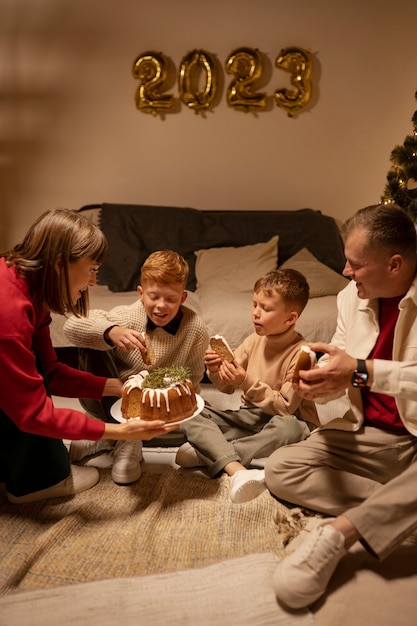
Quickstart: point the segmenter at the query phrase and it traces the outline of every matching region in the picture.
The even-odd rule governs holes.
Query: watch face
[[[353,374],[352,377],[352,386],[355,387],[364,387],[367,385],[368,377],[368,373],[364,372],[360,372],[356,370]]]

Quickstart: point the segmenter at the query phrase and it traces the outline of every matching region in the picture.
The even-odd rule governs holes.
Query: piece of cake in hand
[[[156,357],[154,352],[149,334],[147,332],[143,332],[141,333],[145,343],[147,351],[146,354],[143,354],[143,360],[146,365],[154,365],[156,362]]]
[[[209,342],[211,347],[218,355],[221,359],[231,362],[233,361],[235,357],[233,351],[228,343],[224,337],[220,335],[215,335],[210,338]]]
[[[198,407],[195,391],[192,381],[188,378],[189,374],[188,368],[179,366],[156,368],[151,374],[146,370],[129,377],[123,386],[121,409],[122,416],[126,419],[139,418],[147,421],[160,420],[167,423],[179,421],[193,415]]]
[[[301,347],[295,367],[292,378],[292,382],[298,383],[300,379],[299,374],[300,370],[308,370],[314,367],[316,360],[316,356],[315,352],[310,349],[307,345]]]

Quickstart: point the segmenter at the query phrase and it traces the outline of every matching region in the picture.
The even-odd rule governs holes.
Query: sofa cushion
[[[196,260],[195,271],[197,284],[197,288],[211,288],[224,291],[251,291],[257,279],[269,271],[276,269],[278,262],[278,236],[274,236],[267,242],[244,246],[234,247],[221,247],[195,251]]]
[[[303,248],[279,267],[284,268],[289,268],[297,270],[305,276],[310,286],[310,298],[319,297],[329,295],[335,295],[349,283],[349,280],[336,272],[329,267],[319,261],[307,248]]]

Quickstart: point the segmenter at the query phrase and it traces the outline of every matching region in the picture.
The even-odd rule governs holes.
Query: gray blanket
[[[100,225],[109,242],[109,253],[100,270],[99,281],[113,291],[128,291],[136,289],[141,266],[149,254],[155,250],[168,249],[175,250],[186,258],[190,267],[190,274],[187,286],[188,290],[195,290],[195,250],[218,247],[241,246],[268,241],[273,235],[279,235],[279,265],[304,247],[308,248],[318,259],[340,273],[344,265],[343,245],[336,222],[331,218],[311,209],[295,211],[202,211],[191,208],[113,204],[102,204],[101,208]]]

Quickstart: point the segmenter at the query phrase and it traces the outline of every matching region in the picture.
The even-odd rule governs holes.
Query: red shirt
[[[371,425],[398,434],[408,434],[407,430],[404,426],[401,420],[394,397],[383,394],[373,392],[367,387],[362,389],[362,395],[365,421],[365,425]],[[398,305],[403,296],[393,298],[385,298],[379,300],[379,319],[380,333],[376,343],[368,358],[373,359],[377,359],[392,360],[392,350],[395,327],[399,313]]]
[[[16,425],[22,431],[55,438],[98,440],[103,435],[105,423],[89,418],[81,411],[54,408],[52,400],[47,393],[43,378],[36,368],[35,348],[42,362],[52,395],[65,397],[101,399],[105,383],[107,379],[74,369],[58,362],[51,342],[49,328],[51,321],[49,312],[40,311],[34,307],[29,292],[27,282],[19,276],[14,266],[8,268],[4,258],[0,258],[0,408]]]

